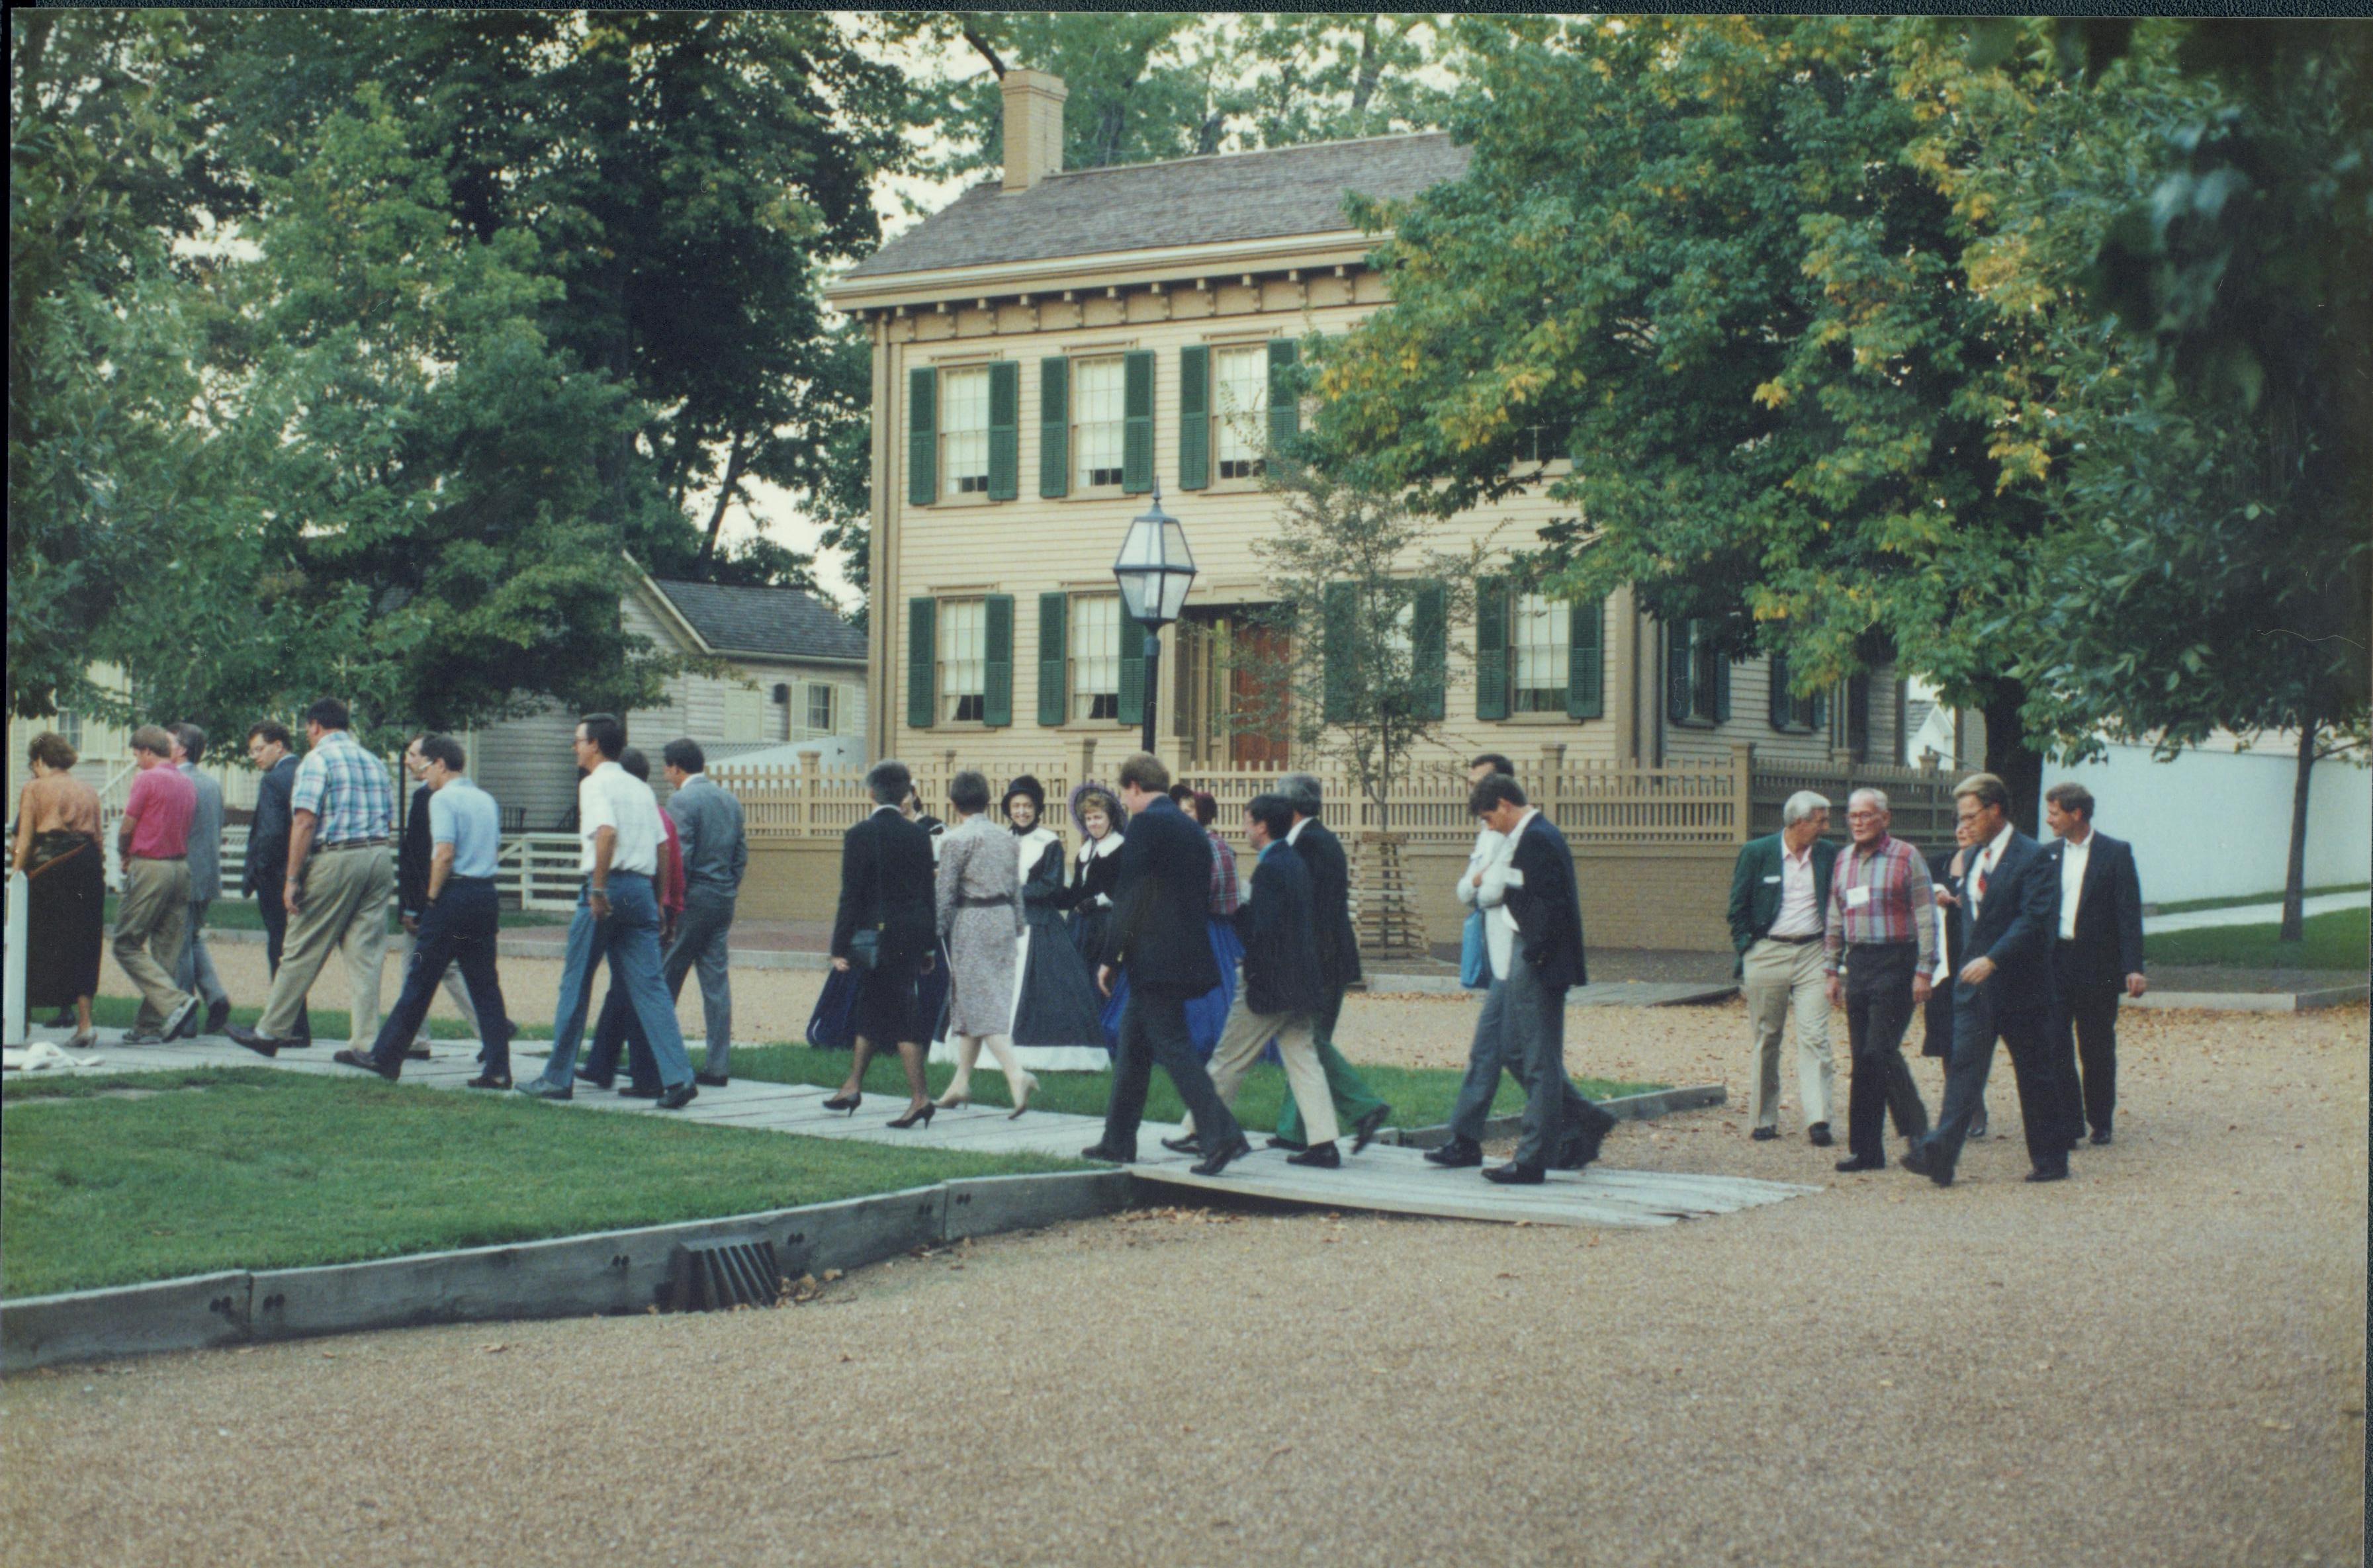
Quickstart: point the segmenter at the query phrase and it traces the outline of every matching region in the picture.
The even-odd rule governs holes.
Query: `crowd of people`
[[[118,827],[122,886],[114,924],[113,953],[142,998],[126,1046],[221,1033],[263,1057],[313,1046],[309,993],[333,953],[344,957],[350,987],[349,1041],[332,1059],[395,1081],[406,1061],[428,1057],[427,1010],[443,988],[480,1043],[475,1088],[571,1098],[594,968],[606,958],[612,980],[583,1077],[610,1089],[622,1047],[629,1059],[625,1093],[673,1110],[729,1079],[731,1000],[726,951],[748,852],[739,800],[706,777],[703,750],[689,738],[669,742],[661,755],[672,793],[663,809],[618,717],[592,713],[575,727],[582,887],[567,941],[551,1065],[536,1080],[513,1085],[508,1051],[515,1031],[498,977],[500,807],[469,778],[465,748],[450,734],[415,735],[402,759],[415,784],[400,834],[388,767],[354,738],[346,704],[325,697],[305,710],[303,757],[285,724],[261,720],[248,731],[247,753],[261,775],[241,877],[264,926],[269,988],[253,1027],[228,1024],[232,1004],[204,944],[208,906],[222,894],[223,802],[219,784],[200,769],[208,737],[197,725],[142,726],[130,738],[136,771]],[[20,798],[14,862],[29,877],[29,1003],[71,1010],[75,1045],[90,1046],[106,895],[100,799],[70,771],[79,758],[61,735],[43,731],[29,746],[32,775]],[[700,977],[707,1053],[696,1071],[675,1019],[675,998],[696,970]],[[392,905],[397,913],[403,989],[384,1020],[380,1006]]]
[[[1104,1134],[1086,1157],[1132,1161],[1152,1068],[1168,1073],[1189,1114],[1169,1146],[1216,1176],[1251,1147],[1231,1107],[1249,1069],[1265,1055],[1282,1065],[1291,1094],[1271,1142],[1297,1164],[1332,1169],[1371,1143],[1391,1113],[1333,1042],[1346,990],[1361,975],[1345,849],[1324,822],[1320,780],[1290,773],[1244,806],[1248,879],[1217,825],[1218,805],[1142,752],[1070,795],[1076,851],[1047,826],[1040,780],[1013,778],[992,813],[989,779],[967,769],[948,782],[952,825],[930,813],[903,763],[877,762],[864,778],[873,809],[846,833],[827,980],[808,1027],[812,1044],[851,1049],[850,1071],[826,1106],[855,1115],[871,1057],[894,1049],[909,1093],[890,1128],[926,1127],[939,1110],[967,1105],[984,1050],[1005,1079],[1012,1117],[1027,1113],[1042,1069],[1113,1067]],[[497,957],[499,813],[451,735],[416,735],[403,757],[415,786],[399,835],[388,769],[352,737],[346,706],[327,697],[306,710],[304,755],[276,720],[252,726],[247,752],[262,776],[242,877],[264,923],[270,987],[254,1027],[227,1026],[231,1004],[203,940],[210,904],[221,895],[222,790],[200,767],[208,738],[195,724],[140,728],[131,739],[137,769],[118,829],[123,880],[113,952],[142,999],[129,1045],[220,1032],[263,1056],[312,1044],[307,997],[333,951],[349,970],[351,1034],[333,1060],[393,1080],[427,1049],[427,1012],[442,987],[481,1043],[476,1087],[566,1101],[579,1080],[675,1109],[731,1078],[730,932],[748,855],[740,802],[708,778],[697,743],[665,745],[666,808],[615,715],[588,714],[575,728],[582,887],[567,937],[548,1065],[514,1086]],[[1981,773],[1958,785],[1956,845],[1926,855],[1892,835],[1886,794],[1859,789],[1846,802],[1847,844],[1829,839],[1830,802],[1806,790],[1784,802],[1782,830],[1741,848],[1727,909],[1753,1036],[1748,1111],[1756,1141],[1779,1137],[1782,1044],[1794,1018],[1800,1104],[1812,1144],[1833,1144],[1832,1009],[1844,1012],[1852,1063],[1843,1173],[1883,1169],[1891,1117],[1911,1169],[1949,1185],[1966,1139],[1986,1135],[1984,1087],[1997,1040],[2009,1047],[2035,1182],[2064,1179],[2071,1148],[2113,1137],[2118,999],[2145,994],[2139,884],[2131,847],[2093,830],[2094,798],[2074,782],[2046,791],[2049,846],[2016,830],[2003,781]],[[1522,1132],[1512,1158],[1481,1173],[1495,1183],[1529,1183],[1593,1163],[1615,1118],[1577,1092],[1563,1065],[1566,992],[1588,982],[1574,858],[1558,827],[1528,802],[1508,757],[1485,753],[1467,768],[1478,834],[1460,882],[1467,983],[1485,989],[1446,1141],[1424,1156],[1446,1170],[1482,1167],[1485,1124],[1503,1071],[1524,1093]],[[29,995],[90,1043],[105,893],[100,806],[62,736],[34,737],[14,852],[32,885]],[[1912,1015],[1925,1010],[1928,1054],[1946,1063],[1934,1125],[1901,1049]],[[707,1047],[696,1071],[676,1021],[675,997],[698,973]],[[392,901],[400,915],[403,987],[383,1021],[378,1000]],[[580,1071],[594,969],[606,961],[611,982]],[[936,1050],[955,1063],[944,1092],[929,1094],[925,1063]]]
[[[1984,1091],[1998,1040],[2010,1054],[2034,1182],[2065,1179],[2073,1149],[2112,1142],[2116,1095],[2116,1024],[2121,998],[2145,994],[2141,891],[2132,846],[2094,829],[2095,799],[2083,785],[2065,781],[2045,791],[2046,845],[2013,826],[2008,789],[1997,776],[1977,773],[1956,786],[1956,845],[1925,854],[1891,834],[1888,797],[1876,788],[1853,790],[1846,804],[1847,845],[1827,839],[1830,802],[1806,790],[1784,802],[1782,832],[1746,844],[1736,862],[1728,911],[1753,1033],[1749,1114],[1757,1141],[1778,1137],[1783,1037],[1794,1016],[1800,1102],[1811,1143],[1830,1146],[1835,1069],[1829,1030],[1833,1007],[1845,1012],[1852,1067],[1843,1173],[1884,1169],[1888,1121],[1905,1141],[1904,1166],[1949,1186],[1967,1139],[1986,1136]],[[1943,1099],[1934,1125],[1900,1047],[1914,1012],[1924,1013],[1925,1054],[1946,1062]]]

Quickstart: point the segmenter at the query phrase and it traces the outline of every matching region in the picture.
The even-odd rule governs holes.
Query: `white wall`
[[[2105,759],[2075,767],[2049,763],[2043,776],[2045,788],[2072,778],[2095,794],[2099,829],[2134,845],[2145,901],[2158,904],[2279,891],[2285,883],[2296,758],[2273,746],[2245,753],[2186,751],[2170,763],[2155,762],[2149,747],[2111,744]],[[2320,763],[2312,779],[2306,860],[2307,886],[2365,883],[2373,860],[2373,772],[2335,760]]]

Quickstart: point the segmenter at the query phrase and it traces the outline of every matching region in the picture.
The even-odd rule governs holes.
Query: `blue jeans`
[[[590,906],[590,883],[583,889],[569,930],[555,1015],[553,1051],[542,1082],[555,1087],[570,1087],[587,1021],[592,972],[599,963],[608,961],[614,986],[622,986],[653,1050],[664,1088],[689,1082],[692,1071],[672,1004],[662,978],[659,942],[660,913],[649,877],[640,873],[612,871],[607,890],[611,911],[607,919],[595,919]]]
[[[497,965],[499,900],[492,879],[453,878],[448,881],[438,899],[424,907],[400,997],[381,1024],[370,1055],[380,1066],[399,1070],[450,965],[458,965],[483,1035],[480,1059],[490,1076],[505,1080],[509,1076],[508,1044],[512,1033],[498,983]]]
[[[722,1076],[730,1071],[731,997],[728,965],[728,933],[735,911],[735,897],[695,887],[678,921],[677,936],[662,955],[662,977],[672,1001],[680,996],[687,974],[698,973],[707,1034],[706,1071]],[[649,1044],[614,978],[594,1029],[593,1042],[581,1074],[599,1082],[613,1080],[622,1045],[626,1051],[632,1082],[638,1091],[657,1087]]]
[[[211,1008],[216,1006],[228,1007],[230,1000],[204,941],[205,921],[212,900],[193,899],[189,907],[187,936],[183,949],[175,965],[174,979],[179,989],[198,996]]]

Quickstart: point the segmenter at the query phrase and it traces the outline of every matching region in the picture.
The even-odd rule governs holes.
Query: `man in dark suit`
[[[1966,847],[1958,842],[1954,847],[1930,851],[1927,860],[1942,930],[1942,958],[1929,999],[1923,1005],[1923,1057],[1938,1059],[1948,1070],[1952,1054],[1954,1003],[1952,977],[1964,964],[1961,899]],[[1970,1140],[1984,1140],[1988,1131],[1986,1109],[1981,1096],[1966,1134]],[[1899,1124],[1898,1134],[1910,1138],[1911,1130]]]
[[[1354,1129],[1353,1153],[1365,1149],[1390,1116],[1391,1106],[1373,1092],[1332,1042],[1348,985],[1362,978],[1356,930],[1350,912],[1348,857],[1338,838],[1318,818],[1324,802],[1319,779],[1308,773],[1293,773],[1280,778],[1277,791],[1292,810],[1295,824],[1286,837],[1310,872],[1318,961],[1331,997],[1316,1019],[1316,1048],[1338,1123]],[[1305,1146],[1305,1130],[1297,1106],[1290,1103],[1281,1114],[1274,1145],[1298,1149]]]
[[[292,733],[277,720],[264,720],[251,726],[247,738],[248,754],[261,776],[244,860],[241,892],[254,897],[265,930],[268,975],[278,974],[289,919],[284,897],[293,822],[292,793],[298,763],[292,754]],[[297,1025],[287,1044],[302,1047],[310,1045],[310,1014],[300,1000]]]
[[[1130,989],[1121,1020],[1103,1139],[1081,1153],[1089,1159],[1132,1163],[1152,1066],[1167,1071],[1194,1120],[1204,1158],[1191,1168],[1198,1175],[1215,1176],[1251,1149],[1194,1049],[1186,1015],[1186,1002],[1217,988],[1221,978],[1207,929],[1212,856],[1208,834],[1166,796],[1170,779],[1166,767],[1152,755],[1139,752],[1124,761],[1118,775],[1120,801],[1129,815],[1117,876],[1116,907],[1099,965],[1098,987],[1109,996],[1116,971],[1126,968]]]
[[[1280,794],[1263,793],[1246,804],[1247,839],[1257,854],[1249,895],[1238,907],[1233,919],[1244,948],[1243,978],[1210,1059],[1210,1070],[1218,1096],[1233,1106],[1236,1090],[1267,1042],[1275,1038],[1293,1096],[1310,1133],[1308,1147],[1289,1156],[1290,1164],[1332,1169],[1340,1165],[1333,1106],[1315,1047],[1315,1020],[1332,998],[1318,956],[1310,876],[1303,858],[1284,842],[1294,820],[1292,809]],[[1190,1132],[1163,1145],[1180,1153],[1201,1152]]]
[[[2111,1142],[2116,1085],[2116,1025],[2121,995],[2140,998],[2146,992],[2139,879],[2131,845],[2094,830],[2094,798],[2083,785],[2070,781],[2046,790],[2045,818],[2058,838],[2046,851],[2058,868],[2060,896],[2053,960],[2058,1002],[2058,1048],[2063,1077],[2078,1087],[2082,1104],[2071,1107],[2071,1141],[2087,1120],[2096,1146]]]
[[[1571,849],[1555,825],[1529,804],[1515,778],[1495,774],[1474,788],[1469,810],[1495,831],[1507,836],[1512,849],[1484,871],[1477,903],[1487,909],[1504,908],[1514,928],[1514,944],[1503,965],[1495,951],[1494,975],[1504,968],[1507,977],[1494,984],[1491,1000],[1502,1007],[1501,1059],[1520,1061],[1528,1096],[1518,1145],[1511,1163],[1484,1171],[1485,1178],[1502,1184],[1538,1184],[1551,1161],[1576,1169],[1594,1161],[1613,1117],[1578,1094],[1564,1071],[1563,1033],[1566,991],[1587,982],[1578,889]],[[1498,1066],[1490,1066],[1483,1082],[1496,1083]]]
[[[2027,1180],[2052,1181],[2066,1178],[2071,1092],[2062,1079],[2052,1024],[2055,1008],[2051,946],[2059,906],[2058,868],[2040,845],[2011,825],[2007,788],[1993,774],[1975,774],[1956,790],[1957,814],[1973,841],[1965,871],[1963,895],[1964,944],[1969,960],[1956,977],[1954,1054],[1948,1069],[1943,1111],[1935,1129],[1905,1155],[1904,1166],[1949,1187],[1965,1137],[1981,1095],[1998,1037],[2010,1050],[2032,1169]]]
[[[910,771],[902,763],[885,758],[869,770],[865,782],[875,809],[845,836],[840,892],[830,951],[833,968],[844,972],[865,967],[850,956],[859,932],[871,932],[874,962],[859,975],[850,1025],[856,1037],[851,1070],[838,1094],[824,1102],[826,1108],[853,1111],[861,1101],[862,1082],[871,1055],[884,1043],[895,1043],[910,1092],[909,1110],[891,1126],[928,1125],[932,1110],[925,1076],[926,1044],[936,1020],[922,1018],[918,981],[933,965],[936,925],[934,861],[929,831],[901,814],[900,804],[913,790]]]

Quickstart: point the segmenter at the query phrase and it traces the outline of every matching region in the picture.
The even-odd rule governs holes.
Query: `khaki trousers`
[[[123,883],[114,929],[113,950],[118,964],[142,995],[134,1023],[134,1032],[154,1032],[189,996],[174,984],[172,970],[181,957],[188,928],[191,877],[186,860],[126,857],[123,863]]]
[[[1315,1046],[1315,1020],[1312,1014],[1255,1013],[1246,1006],[1245,988],[1240,984],[1209,1065],[1212,1083],[1222,1101],[1232,1106],[1237,1090],[1268,1039],[1276,1037],[1294,1102],[1302,1114],[1305,1141],[1314,1146],[1336,1140],[1338,1130],[1333,1101]],[[1192,1113],[1185,1120],[1185,1131],[1193,1133]]]
[[[259,1034],[275,1040],[289,1038],[297,1031],[309,989],[333,951],[344,953],[351,987],[350,1046],[368,1053],[375,1044],[380,1023],[380,976],[387,944],[387,911],[393,891],[393,860],[386,845],[319,850],[309,857],[303,874],[300,907],[291,914],[281,962],[257,1026]]]
[[[1754,1038],[1754,1057],[1750,1075],[1750,1121],[1757,1128],[1777,1127],[1781,1092],[1781,1047],[1791,1010],[1796,1020],[1796,1052],[1801,1110],[1807,1126],[1831,1120],[1836,1067],[1829,1032],[1830,1008],[1827,998],[1823,942],[1791,943],[1765,938],[1755,942],[1743,961],[1745,991]]]

